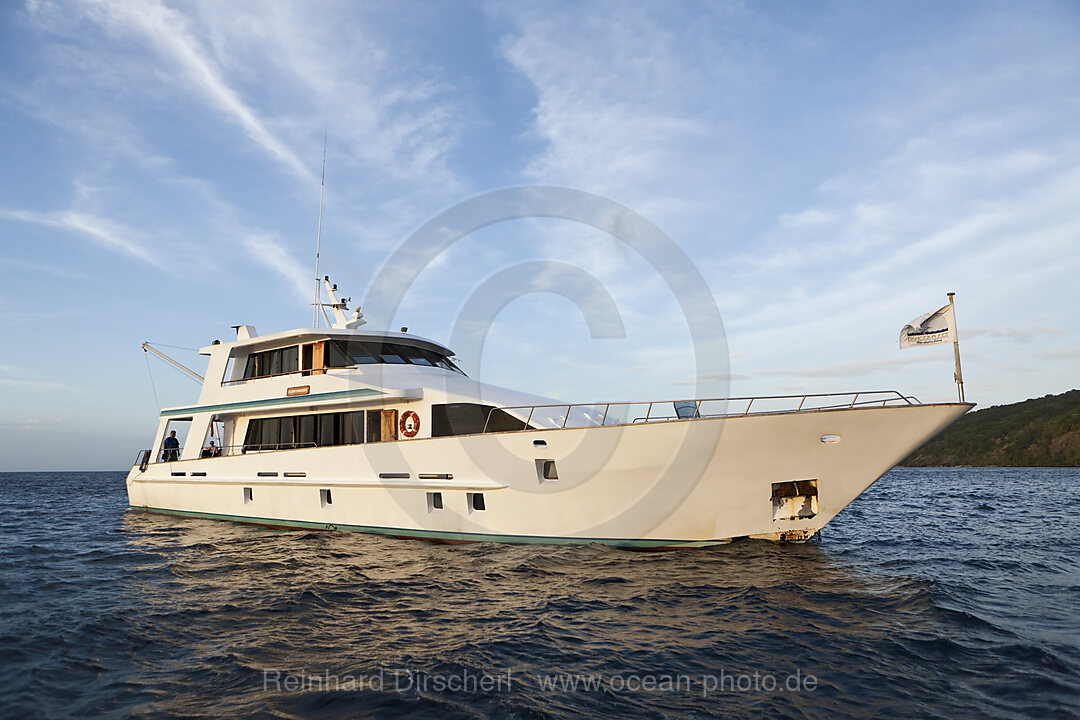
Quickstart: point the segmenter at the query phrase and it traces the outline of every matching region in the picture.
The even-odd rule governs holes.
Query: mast
[[[321,285],[320,270],[319,266],[321,242],[321,227],[325,186],[325,179],[326,157],[328,122],[324,127],[324,147],[320,196],[317,236],[317,242],[315,262],[315,297],[313,311],[313,328],[318,328],[318,315],[321,304],[321,296],[320,298]]]

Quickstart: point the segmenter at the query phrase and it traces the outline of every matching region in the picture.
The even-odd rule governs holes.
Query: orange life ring
[[[419,432],[420,426],[420,419],[417,413],[411,410],[402,413],[399,422],[399,428],[402,435],[407,438],[412,438]]]

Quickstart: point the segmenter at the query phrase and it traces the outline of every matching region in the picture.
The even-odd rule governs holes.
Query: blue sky
[[[985,406],[1074,389],[1080,362],[1080,161],[1080,6],[1074,3],[649,3],[55,2],[35,0],[0,8],[0,470],[123,468],[150,442],[159,407],[191,402],[198,386],[154,359],[148,372],[142,340],[178,346],[173,356],[201,371],[205,362],[191,351],[247,322],[265,333],[309,324],[324,127],[329,132],[321,267],[356,301],[403,239],[441,211],[487,190],[533,184],[566,186],[605,196],[651,219],[682,247],[709,284],[724,320],[731,365],[730,392],[736,395],[895,388],[928,401],[953,399],[951,347],[898,351],[899,327],[956,294],[968,398]],[[495,319],[480,358],[460,358],[483,380],[571,401],[682,397],[700,390],[687,325],[669,284],[627,246],[593,229],[560,220],[522,220],[489,227],[455,244],[422,273],[391,321],[446,342],[468,297],[498,272],[537,259],[568,263],[600,280],[620,309],[626,337],[592,339],[579,309],[549,292],[512,301]]]

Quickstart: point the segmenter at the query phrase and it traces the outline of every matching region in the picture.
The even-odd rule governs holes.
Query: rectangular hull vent
[[[557,467],[554,459],[536,459],[535,462],[538,479],[541,484],[553,482],[557,482],[559,478]]]
[[[476,512],[481,512],[486,510],[486,505],[483,493],[467,493],[467,497],[468,507],[470,514]]]

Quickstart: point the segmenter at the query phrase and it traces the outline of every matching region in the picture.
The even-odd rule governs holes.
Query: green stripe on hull
[[[300,529],[338,530],[398,537],[405,536],[420,539],[466,542],[496,542],[518,544],[547,544],[566,545],[595,543],[618,547],[647,549],[704,547],[727,544],[731,539],[717,539],[698,541],[655,539],[657,540],[514,535],[456,532],[312,522],[271,518],[264,518],[136,506],[130,506],[132,510],[186,517]]]

